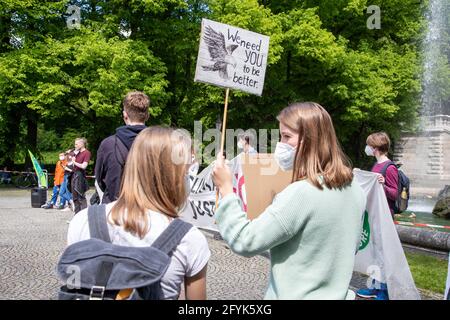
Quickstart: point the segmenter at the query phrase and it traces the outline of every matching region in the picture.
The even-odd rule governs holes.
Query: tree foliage
[[[193,82],[199,39],[201,18],[207,18],[237,26],[270,36],[270,49],[263,96],[259,97],[236,91],[232,93],[230,100],[229,128],[277,128],[276,114],[290,102],[301,100],[317,101],[326,107],[332,116],[340,139],[346,151],[356,163],[360,164],[365,136],[373,130],[384,130],[396,137],[404,130],[413,129],[420,104],[421,44],[426,27],[423,16],[428,4],[410,0],[313,0],[272,1],[242,0],[154,0],[136,1],[114,0],[46,1],[26,0],[6,0],[0,6],[0,162],[7,162],[11,149],[11,134],[25,145],[33,139],[20,139],[20,130],[10,125],[15,122],[44,123],[47,130],[54,130],[61,138],[66,130],[77,130],[88,135],[92,150],[121,123],[121,100],[128,90],[142,90],[152,98],[149,124],[164,124],[193,129],[194,120],[201,121],[206,129],[213,127],[222,109],[224,90],[209,85]],[[67,8],[71,3],[81,8],[81,30],[66,28]],[[366,25],[368,4],[381,7],[381,29],[369,30]]]

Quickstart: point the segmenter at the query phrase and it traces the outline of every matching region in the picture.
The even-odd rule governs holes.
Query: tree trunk
[[[353,141],[354,141],[353,148],[353,153],[355,161],[355,165],[356,164],[360,165],[361,161],[361,156],[363,148],[362,139],[366,139],[363,137],[364,129],[365,125],[362,123],[358,130],[353,136],[352,142]]]
[[[11,169],[14,167],[14,162],[17,142],[20,138],[20,126],[22,115],[21,108],[20,104],[16,106],[10,107],[10,109],[5,111],[4,118],[5,123],[3,132],[5,137],[3,138],[5,150],[4,159],[4,165]]]
[[[3,15],[0,15],[0,53],[2,53],[10,50],[11,49],[10,38],[10,34],[9,34],[11,27],[11,14],[7,13]]]
[[[289,82],[291,77],[290,74],[291,76],[291,63],[292,55],[291,51],[288,51],[287,55],[287,59],[286,74],[286,78],[287,82]]]
[[[37,123],[38,115],[36,111],[31,109],[27,109],[26,114],[27,127],[26,144],[27,148],[34,154],[36,155],[37,147]],[[25,157],[25,163],[26,167],[28,167],[32,165],[31,163],[31,159],[29,157]]]

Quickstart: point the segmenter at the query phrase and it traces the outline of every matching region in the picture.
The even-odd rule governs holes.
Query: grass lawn
[[[444,294],[448,268],[448,261],[427,255],[415,253],[405,252],[416,286],[419,288],[435,292],[440,294]]]

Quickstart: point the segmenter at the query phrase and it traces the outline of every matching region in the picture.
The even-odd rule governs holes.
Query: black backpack
[[[58,277],[64,282],[58,293],[59,300],[113,300],[117,299],[138,300],[154,300],[163,298],[160,282],[168,268],[171,261],[171,255],[187,232],[191,229],[192,225],[179,219],[174,219],[150,247],[129,247],[112,244],[109,235],[104,204],[99,206],[90,206],[88,210],[89,231],[91,235],[91,239],[78,242],[67,247],[60,259],[57,266]]]
[[[410,180],[405,174],[402,170],[400,170],[398,165],[391,161],[387,161],[389,162],[382,168],[381,173],[385,179],[386,177],[386,172],[389,166],[393,165],[393,166],[397,167],[398,171],[398,192],[396,200],[394,206],[394,213],[401,213],[407,210],[410,194]]]

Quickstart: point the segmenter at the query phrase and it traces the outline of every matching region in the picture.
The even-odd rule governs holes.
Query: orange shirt
[[[64,175],[65,171],[63,167],[64,166],[68,163],[67,162],[66,160],[61,160],[56,163],[54,181],[54,185],[60,185],[63,183],[64,179]]]

